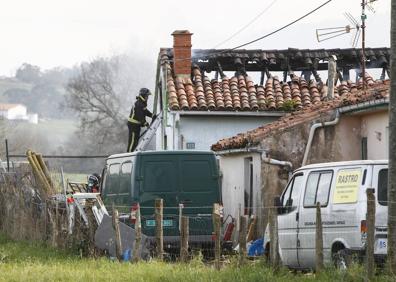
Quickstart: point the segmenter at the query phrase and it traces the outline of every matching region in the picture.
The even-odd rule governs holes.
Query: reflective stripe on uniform
[[[138,122],[140,121],[133,119],[131,116],[130,118],[129,116],[128,121],[132,123],[139,124],[140,126],[141,122]]]

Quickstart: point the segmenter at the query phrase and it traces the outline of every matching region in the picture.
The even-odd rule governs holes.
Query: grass
[[[293,273],[283,268],[275,273],[260,261],[252,262],[242,267],[237,267],[236,263],[232,261],[220,271],[216,271],[213,267],[207,265],[197,259],[188,264],[172,263],[166,263],[154,261],[135,264],[114,262],[106,258],[94,259],[82,258],[72,253],[57,250],[38,244],[11,241],[4,236],[0,235],[0,281],[133,281],[242,281],[364,281],[364,269],[360,266],[354,266],[349,272],[340,272],[329,269],[317,276],[312,273]],[[375,281],[396,281],[387,276],[377,276]]]

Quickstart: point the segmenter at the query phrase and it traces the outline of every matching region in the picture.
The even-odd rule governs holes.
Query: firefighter
[[[142,126],[148,126],[148,123],[146,121],[146,116],[153,118],[153,114],[147,109],[147,104],[148,96],[152,94],[149,89],[145,88],[141,88],[135,102],[134,106],[131,110],[127,124],[129,132],[127,152],[133,152],[137,146],[140,135],[140,131]]]

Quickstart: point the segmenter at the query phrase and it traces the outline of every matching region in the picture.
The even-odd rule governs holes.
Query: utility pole
[[[395,273],[396,269],[396,79],[394,79],[396,75],[396,0],[392,0],[391,3],[391,85],[390,92],[389,115],[389,161],[388,184],[388,259],[390,271]]]
[[[365,79],[366,65],[365,46],[365,21],[367,17],[365,13],[365,7],[367,3],[366,0],[362,0],[361,6],[362,6],[361,22],[362,38],[362,79],[363,85],[362,83],[363,91],[367,90],[366,89],[366,83]]]

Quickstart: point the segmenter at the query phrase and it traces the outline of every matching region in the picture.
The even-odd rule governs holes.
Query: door
[[[294,175],[281,197],[282,210],[278,217],[278,225],[279,247],[282,260],[284,264],[290,267],[299,267],[297,253],[298,243],[297,245],[298,232],[299,200],[302,189],[304,177],[302,173]]]
[[[387,253],[387,227],[388,199],[387,195],[388,189],[388,165],[375,165],[373,171],[372,187],[376,187],[377,191],[375,192],[376,198],[376,208],[375,225],[376,229],[375,240],[375,254],[379,254],[383,255]]]
[[[189,216],[190,236],[197,235],[210,235],[212,231],[212,211],[213,203],[219,203],[220,199],[220,193],[219,178],[214,157],[206,155],[193,155],[188,154],[184,155],[180,155],[180,190],[177,196],[177,202],[183,206],[181,213]]]
[[[321,213],[323,225],[330,224],[332,219],[327,217],[327,208],[329,200],[330,189],[333,176],[333,170],[324,170],[320,171],[311,171],[307,178],[305,192],[300,207],[298,240],[299,244],[298,253],[297,255],[299,260],[300,267],[305,268],[315,268],[315,249],[316,227],[316,203],[319,202],[321,206]],[[326,228],[323,232],[325,241],[328,230]],[[328,245],[324,241],[324,248]]]

